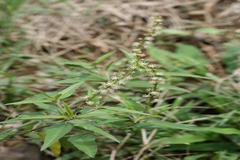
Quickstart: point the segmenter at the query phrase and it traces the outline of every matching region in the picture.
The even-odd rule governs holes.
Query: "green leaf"
[[[69,122],[71,123],[75,126],[80,127],[85,129],[96,133],[103,136],[108,138],[119,143],[119,142],[115,137],[103,130],[102,129],[90,124],[90,122],[85,120],[73,120]]]
[[[206,73],[207,72],[206,65],[208,62],[203,53],[201,53],[201,50],[196,47],[195,46],[181,43],[178,43],[177,46],[176,54],[180,57],[183,62],[185,66],[193,67],[199,70],[197,73],[199,74],[199,72],[204,73]]]
[[[74,114],[73,113],[70,107],[65,103],[64,102],[64,106],[67,116],[72,117],[73,117]]]
[[[51,151],[55,157],[59,157],[61,153],[61,143],[58,141],[57,141],[54,143],[49,147]]]
[[[12,130],[8,130],[6,131],[0,132],[0,142],[15,135],[17,132],[17,131]]]
[[[55,83],[64,84],[74,84],[80,82],[78,81],[82,81],[82,78],[68,78],[70,79],[66,79],[58,81]]]
[[[117,69],[121,66],[125,64],[126,61],[127,63],[127,59],[125,58],[121,58],[123,59],[119,59],[118,61],[110,63],[104,68],[109,71]]]
[[[207,154],[199,154],[201,155],[196,155],[184,157],[184,160],[197,160],[203,157],[207,157]]]
[[[58,93],[62,96],[59,97],[59,99],[64,99],[72,95],[76,90],[77,89],[83,84],[83,82],[79,82],[77,83],[72,85],[68,87],[60,92]]]
[[[195,32],[209,34],[215,35],[219,35],[223,33],[223,30],[222,30],[215,28],[202,28],[195,30]]]
[[[94,158],[97,152],[97,145],[95,141],[96,138],[94,136],[90,135],[77,135],[79,136],[74,136],[69,138],[68,141],[72,143],[77,149],[83,152],[89,156],[89,157]]]
[[[160,144],[188,144],[200,142],[206,141],[207,139],[206,135],[198,135],[186,134],[182,134],[184,135],[179,135],[171,137],[169,137],[158,139],[153,141],[153,145],[151,146],[158,146]]]
[[[123,53],[124,53],[125,56],[130,60],[132,60],[134,57],[132,54],[125,50],[121,49],[119,50]]]
[[[13,119],[8,119],[0,122],[0,124],[4,124],[13,123],[19,122],[19,119],[15,118],[11,118]]]
[[[64,63],[66,65],[79,66],[86,69],[92,69],[93,67],[91,64],[83,61],[72,61],[64,60],[63,64]]]
[[[206,59],[198,48],[194,46],[179,43],[178,45],[177,43],[177,48],[176,52],[172,52],[167,50],[160,49],[155,47],[149,47],[148,49],[148,53],[155,59],[159,61],[166,70],[180,72],[178,73],[185,72],[185,73],[189,72],[189,68],[196,69],[190,72],[195,72],[199,74],[205,74],[207,71],[206,67],[207,61]]]
[[[35,105],[40,109],[48,111],[57,113],[58,109],[58,107],[56,105],[44,103],[38,103],[34,102]]]
[[[149,49],[148,47],[148,52],[150,55],[152,57],[157,60],[167,68],[171,68],[169,69],[173,68],[173,69],[177,67],[173,66],[172,66],[170,62],[173,62],[169,59],[171,58],[173,53],[169,51],[161,49],[154,47],[150,47]]]
[[[239,66],[239,58],[238,58],[240,54],[240,41],[235,40],[231,40],[233,41],[230,41],[224,44],[224,51],[221,55],[223,62],[226,67],[226,70],[230,73],[231,73],[238,68],[239,68],[240,64]]]
[[[95,66],[97,64],[99,64],[105,60],[106,59],[113,55],[113,52],[108,52],[110,53],[107,53],[101,56],[96,60],[94,62]]]
[[[103,108],[106,108],[104,109],[116,112],[116,114],[120,113],[124,113],[137,114],[150,116],[150,114],[144,113],[139,111],[131,110],[125,108],[117,107],[108,107],[104,106]]]
[[[11,103],[6,104],[8,105],[17,105],[28,104],[43,103],[47,103],[52,101],[51,98],[48,97],[42,94],[39,94],[30,98],[28,98],[24,100],[17,102]]]
[[[27,115],[28,114],[24,115],[21,115],[16,118],[16,119],[21,120],[36,120],[51,119],[61,119],[66,118],[64,116],[56,115],[35,115],[31,114]]]
[[[182,124],[175,123],[171,122],[164,121],[153,119],[155,120],[150,120],[142,124],[139,125],[141,126],[153,128],[168,129],[176,129],[192,131],[201,132],[212,132],[222,134],[231,135],[233,134],[240,135],[240,130],[233,128],[225,128],[207,127],[199,127],[194,125]]]
[[[129,80],[131,81],[127,81],[126,85],[127,87],[138,88],[152,88],[150,87],[154,86],[147,81],[139,80]]]
[[[57,124],[59,125],[55,125],[45,128],[45,132],[46,136],[45,135],[44,143],[41,148],[41,151],[45,150],[47,148],[56,142],[61,138],[65,136],[65,135],[71,131],[73,126],[70,124]]]
[[[76,116],[78,118],[91,119],[100,120],[100,121],[105,123],[108,122],[110,123],[114,121],[126,121],[126,118],[120,117],[121,116],[116,116],[114,111],[107,110],[103,109],[100,109],[96,110],[86,113]]]
[[[189,77],[193,78],[200,79],[212,80],[212,78],[211,77],[207,77],[194,74],[189,73],[185,73],[173,72],[168,72],[163,75],[168,76],[183,77]]]
[[[10,0],[12,1],[7,1],[8,5],[8,7],[7,5],[8,9],[10,9],[12,12],[18,9],[21,5],[25,3],[26,0]]]
[[[163,34],[170,35],[186,36],[191,35],[191,32],[182,30],[174,29],[163,29],[161,31]]]
[[[0,122],[0,124],[4,124],[13,123],[19,122],[21,120],[38,120],[53,119],[63,119],[66,117],[59,115],[42,115],[36,114],[38,115],[34,114],[25,114],[23,115],[19,115],[18,117],[10,119]]]
[[[122,94],[121,96],[121,100],[122,100],[124,105],[125,105],[127,109],[139,111],[143,111],[144,109],[144,107],[139,103],[138,103],[131,99],[127,98],[127,96]]]
[[[176,53],[185,57],[187,57],[191,58],[192,61],[197,64],[206,63],[206,58],[205,58],[203,53],[201,53],[201,50],[196,47],[195,46],[181,43],[179,43],[178,42],[177,47]]]

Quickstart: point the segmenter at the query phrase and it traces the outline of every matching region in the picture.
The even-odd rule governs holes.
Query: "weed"
[[[1,126],[0,141],[5,141],[17,135],[28,138],[38,144],[42,144],[41,151],[49,150],[53,156],[65,159],[122,159],[129,157],[134,160],[145,159],[239,159],[239,138],[240,134],[239,121],[239,91],[237,79],[239,77],[237,70],[237,58],[239,51],[238,40],[226,43],[226,53],[222,54],[226,69],[230,76],[226,78],[221,78],[209,72],[207,66],[211,63],[197,47],[184,43],[173,43],[175,50],[169,50],[159,49],[158,45],[165,46],[167,42],[155,41],[164,35],[191,36],[189,32],[162,28],[162,21],[159,17],[154,20],[153,26],[148,33],[133,44],[131,52],[123,51],[126,56],[117,61],[112,53],[107,53],[93,62],[81,59],[71,60],[61,57],[54,57],[44,54],[49,60],[44,59],[40,56],[36,58],[30,54],[19,55],[13,52],[23,52],[22,41],[18,39],[15,43],[10,40],[10,33],[3,36],[1,43],[2,50],[1,55],[1,92],[1,113],[5,120],[0,122]],[[32,72],[38,72],[35,76],[27,75],[22,76],[13,71],[33,64],[38,67]],[[19,4],[3,4],[9,17],[13,16],[12,10],[7,5],[20,6]],[[215,34],[216,30],[207,28],[196,32],[209,32]],[[15,116],[8,112],[12,110],[18,114]],[[17,101],[22,97],[27,97],[25,100]],[[112,62],[103,64],[106,61]],[[9,22],[8,26],[13,24]],[[10,124],[19,124],[15,126]]]

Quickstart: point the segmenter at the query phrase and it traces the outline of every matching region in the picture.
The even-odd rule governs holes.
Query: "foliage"
[[[211,62],[198,47],[185,43],[174,43],[170,45],[176,49],[161,49],[157,46],[168,46],[169,42],[158,42],[152,43],[153,38],[162,38],[161,35],[191,36],[191,32],[158,28],[162,25],[158,19],[156,24],[145,37],[134,44],[131,52],[123,51],[126,56],[119,60],[113,55],[116,53],[107,53],[94,61],[87,61],[81,57],[76,60],[72,60],[57,56],[48,63],[40,61],[37,68],[45,73],[48,77],[20,76],[15,72],[21,67],[27,67],[29,60],[34,58],[28,54],[22,55],[23,39],[12,42],[7,34],[1,39],[1,77],[0,84],[1,94],[0,113],[6,118],[1,123],[0,141],[5,141],[16,135],[31,138],[35,143],[42,144],[41,151],[48,149],[57,157],[64,159],[72,159],[76,157],[80,159],[108,159],[113,156],[120,160],[129,157],[133,159],[182,159],[186,160],[209,159],[239,159],[240,129],[239,124],[239,96],[236,83],[222,78],[209,72],[207,67]],[[222,55],[227,73],[232,74],[237,68],[237,57],[240,52],[238,40],[225,43],[226,49]],[[45,79],[51,77],[52,82],[49,86],[55,88],[49,90],[36,93],[29,85]],[[16,9],[22,1],[5,1],[11,4],[4,4],[8,16],[13,17],[12,10]],[[221,36],[220,30],[205,28],[194,32],[211,33]],[[8,112],[9,107],[19,114],[13,118]],[[7,124],[15,124],[20,123],[20,127],[9,128]],[[154,33],[160,30],[160,36]],[[25,96],[26,99],[17,101]],[[6,24],[2,20],[0,24]]]

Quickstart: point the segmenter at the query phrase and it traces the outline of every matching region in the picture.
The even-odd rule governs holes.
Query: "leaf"
[[[108,138],[119,143],[119,141],[113,136],[100,128],[97,127],[93,125],[91,125],[89,121],[81,120],[73,120],[69,122],[71,123],[75,126],[80,127],[85,129],[96,133],[103,136]]]
[[[11,103],[6,104],[8,105],[17,105],[28,104],[43,103],[51,102],[52,100],[48,97],[46,97],[46,96],[42,94],[39,94],[30,98],[28,98],[24,100],[17,102]]]
[[[201,155],[196,155],[184,157],[184,160],[197,160],[203,157],[207,157],[207,154],[199,154]]]
[[[183,97],[180,97],[176,98],[176,99],[171,106],[171,109],[174,110],[180,106],[183,102],[184,101]]]
[[[148,48],[148,52],[153,58],[157,60],[161,63],[163,67],[170,71],[175,71],[179,72],[181,71],[186,73],[189,72],[189,68],[191,68],[196,69],[190,72],[195,72],[199,74],[205,74],[207,71],[206,67],[207,61],[206,59],[198,48],[194,46],[179,43],[178,45],[177,43],[177,48],[176,52],[172,52],[167,50],[160,49],[155,47],[150,47]]]
[[[209,34],[215,35],[219,35],[223,33],[223,30],[222,30],[215,28],[202,28],[195,30],[195,32]]]
[[[178,54],[186,57],[186,56],[193,59],[192,60],[193,62],[197,64],[206,63],[206,58],[205,58],[203,53],[201,53],[201,50],[196,47],[195,46],[181,43],[179,43],[178,42],[177,47],[176,53]]]
[[[138,103],[131,99],[127,98],[127,96],[125,95],[121,95],[121,100],[122,100],[124,105],[125,105],[127,109],[139,111],[143,111],[144,109],[145,108],[141,105],[143,104]]]
[[[107,124],[117,122],[127,121],[127,118],[126,118],[122,116],[116,116],[114,111],[107,110],[103,109],[99,109],[94,111],[93,111],[79,115],[76,116],[76,118],[85,119],[93,119],[102,123],[103,124]]]
[[[174,29],[163,29],[161,31],[163,34],[170,35],[186,36],[191,35],[191,32],[182,30]]]
[[[132,54],[125,50],[121,49],[120,50],[121,52],[125,54],[126,57],[130,60],[132,60],[134,57]]]
[[[152,88],[150,87],[154,86],[147,81],[139,80],[129,80],[131,81],[127,81],[126,85],[128,86],[126,87],[139,88]]]
[[[89,157],[94,158],[97,152],[97,145],[95,141],[96,138],[94,136],[90,135],[77,135],[79,136],[74,136],[69,138],[68,141],[72,143],[77,149],[83,152],[89,156]]]
[[[118,61],[110,63],[104,68],[109,71],[117,69],[121,66],[125,64],[126,61],[127,63],[127,59],[125,58],[121,58],[123,59],[119,59]]]
[[[24,4],[26,0],[10,0],[12,1],[7,1],[8,5],[8,9],[12,10],[10,11],[15,11],[16,10],[23,4]]]
[[[169,137],[158,139],[153,141],[153,145],[151,146],[158,146],[160,144],[188,144],[200,142],[206,141],[207,139],[206,135],[198,135],[186,134],[182,134],[184,135],[179,135],[171,137]]]
[[[66,118],[64,116],[56,115],[35,115],[31,114],[33,115],[29,114],[30,115],[25,114],[27,115],[21,115],[16,118],[16,119],[21,120],[35,120],[50,119],[61,119]]]
[[[226,70],[230,73],[231,73],[238,68],[239,68],[240,64],[239,66],[239,58],[238,58],[240,54],[240,41],[235,40],[231,40],[233,41],[230,41],[224,44],[224,51],[221,55],[223,62],[226,67]]]
[[[157,60],[167,68],[171,68],[169,69],[174,68],[172,69],[176,68],[175,66],[171,65],[171,63],[169,62],[171,62],[170,58],[171,58],[173,53],[169,51],[161,49],[159,49],[155,47],[149,47],[148,50],[148,54],[149,52],[150,56]]]
[[[133,110],[125,109],[127,108],[115,107],[108,107],[104,106],[103,108],[106,108],[104,109],[114,111],[117,113],[115,114],[122,113],[126,113],[137,114],[150,116],[150,114],[145,113]]]
[[[63,64],[64,62],[64,65],[67,65],[78,66],[88,69],[92,69],[93,67],[91,64],[83,61],[72,61],[64,60]]]
[[[58,141],[57,141],[50,146],[50,150],[51,150],[55,157],[59,157],[61,153],[61,143]]]
[[[80,82],[78,81],[82,81],[82,79],[80,78],[68,78],[70,79],[66,79],[58,81],[55,83],[64,84],[72,84]]]
[[[11,118],[13,119],[8,119],[0,122],[0,124],[4,124],[13,123],[19,122],[19,119],[15,118]]]
[[[17,132],[17,131],[12,130],[8,130],[6,131],[0,132],[0,142],[15,135]]]
[[[57,113],[58,109],[58,107],[56,105],[44,103],[38,103],[34,102],[35,105],[40,109],[48,111]]]
[[[226,150],[231,152],[236,151],[240,150],[239,149],[239,146],[231,142],[226,141],[222,141],[220,140],[216,142],[194,143],[192,144],[188,147],[191,151],[200,151],[205,153],[207,152],[211,152],[211,153],[213,152]],[[185,152],[186,148],[182,147],[179,147],[179,150],[184,150]]]
[[[72,117],[73,117],[74,114],[73,113],[70,107],[65,103],[64,102],[64,106],[67,116]]]
[[[164,90],[168,90],[177,91],[183,93],[189,93],[191,92],[186,89],[174,86],[175,85],[162,84],[158,86]]]
[[[44,143],[41,148],[41,151],[45,150],[47,148],[56,142],[61,138],[63,137],[72,130],[72,125],[70,124],[57,124],[59,125],[55,125],[45,128],[45,132],[46,136],[45,135]]]
[[[68,87],[60,92],[58,93],[62,96],[59,97],[59,99],[64,99],[70,96],[74,93],[76,89],[80,87],[83,83],[82,81],[80,82],[79,82]]]
[[[206,73],[207,72],[206,65],[208,62],[204,55],[201,51],[201,50],[196,47],[195,46],[181,43],[178,43],[177,46],[176,54],[182,59],[185,64],[185,66],[188,66],[193,67],[201,71],[196,72],[199,74],[199,72],[204,73]]]
[[[61,160],[72,160],[77,157],[81,157],[83,159],[84,158],[88,158],[88,156],[86,155],[83,156],[82,153],[77,150],[75,150],[75,151],[67,153],[63,153],[65,154],[61,156]]]
[[[155,120],[150,120],[145,123],[139,125],[141,126],[153,128],[170,129],[176,129],[192,131],[201,132],[212,132],[222,134],[231,135],[233,134],[240,135],[240,130],[238,130],[234,128],[225,128],[207,127],[199,127],[194,125],[182,124],[175,123],[171,122],[164,121],[153,119]]]
[[[15,118],[10,119],[0,122],[0,124],[4,124],[13,123],[19,122],[21,120],[38,120],[53,119],[62,119],[66,118],[64,116],[56,115],[41,115],[37,114],[39,115],[31,114],[24,114],[26,115],[21,115]]]
[[[189,77],[193,78],[200,79],[212,80],[212,78],[211,77],[207,77],[194,74],[189,73],[185,73],[173,72],[168,72],[163,75],[169,76],[182,77]]]
[[[97,64],[99,64],[105,60],[106,59],[113,55],[113,52],[108,52],[110,53],[107,53],[101,56],[96,60],[94,62],[95,66]]]

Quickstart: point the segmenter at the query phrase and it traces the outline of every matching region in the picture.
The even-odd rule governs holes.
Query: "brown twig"
[[[114,149],[113,149],[111,153],[110,160],[115,160],[116,155],[118,150],[122,148],[127,141],[131,136],[131,135],[129,132],[124,138],[120,144]]]

